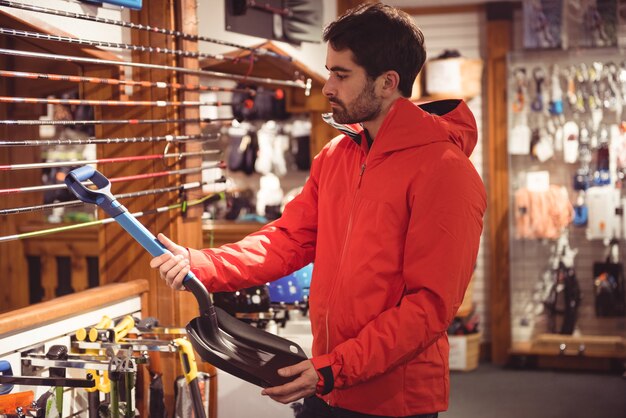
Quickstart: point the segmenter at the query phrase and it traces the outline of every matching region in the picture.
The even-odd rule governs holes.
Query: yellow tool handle
[[[92,381],[93,379],[95,383],[94,387],[84,389],[88,392],[94,392],[98,390],[99,382],[99,376],[97,371],[95,370],[86,370],[86,375],[91,375]]]
[[[191,343],[186,339],[182,338],[178,338],[173,340],[178,350],[184,375],[185,374],[186,382],[190,383],[196,378],[198,373],[197,366],[195,359],[195,355]]]
[[[133,329],[135,325],[134,319],[129,314],[121,320],[116,324],[114,328],[115,342],[118,342],[127,335],[129,331]]]
[[[108,376],[108,371],[103,371],[101,376],[96,370],[87,370],[86,373],[91,375],[95,383],[94,387],[90,388],[84,388],[88,392],[92,392],[99,391],[103,393],[110,393],[110,380]]]
[[[83,341],[89,336],[91,342],[95,341],[96,336],[92,339],[91,337],[94,331],[98,329],[106,329],[111,327],[112,321],[110,317],[103,315],[100,321],[93,327],[89,329],[89,331],[85,328],[81,328],[76,331],[76,337],[78,341]],[[96,333],[97,336],[97,330]]]

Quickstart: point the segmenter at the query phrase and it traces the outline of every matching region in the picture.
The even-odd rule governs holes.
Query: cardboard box
[[[463,335],[459,336],[453,335],[449,335],[448,338],[450,347],[449,362],[449,366],[450,370],[470,371],[478,368],[480,348],[481,333],[474,333],[476,334]]]
[[[482,75],[483,63],[481,59],[471,59],[459,57],[460,58],[433,59],[427,62],[425,68],[425,85],[426,91],[429,96],[439,97],[468,99],[480,94],[482,89]]]

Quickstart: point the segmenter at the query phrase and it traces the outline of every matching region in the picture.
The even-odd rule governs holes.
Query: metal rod
[[[265,55],[284,60],[291,61],[291,57],[278,54],[264,48],[257,48],[249,47],[225,41],[188,33],[145,25],[111,19],[73,12],[69,12],[51,9],[38,6],[23,4],[5,0],[0,0],[0,5],[3,6],[36,12],[43,13],[72,18],[119,26],[127,28],[148,31],[168,35],[172,35],[186,40],[207,42],[249,51],[259,55]]]
[[[30,238],[78,229],[115,222],[115,218],[105,218],[105,219],[94,221],[46,229],[37,231],[0,237],[0,242],[6,242]],[[180,208],[184,205],[188,207],[194,206],[202,203],[214,196],[216,194],[212,194],[190,202],[183,202],[146,211],[133,213],[131,215],[137,218],[142,216],[166,212],[175,209]],[[78,343],[79,345],[83,345],[87,343],[83,341]],[[170,347],[169,351],[173,352],[176,348]],[[84,348],[99,348],[94,346]]]
[[[104,41],[91,40],[66,36],[55,35],[8,28],[0,27],[0,34],[25,38],[30,39],[35,39],[90,46],[126,50],[149,53],[158,53],[179,56],[189,58],[209,58],[221,61],[229,61],[235,63],[244,63],[245,60],[219,54],[212,54],[201,52],[190,51],[148,46],[130,44]]]
[[[107,371],[109,367],[109,359],[103,356],[101,360],[85,360],[81,359],[59,360],[53,360],[31,356],[21,358],[23,362],[29,362],[32,366],[45,367],[60,367],[68,369],[83,369],[92,370]],[[136,357],[132,360],[139,360],[141,364],[141,357]],[[143,364],[147,363],[144,359]]]
[[[57,386],[77,388],[92,388],[96,385],[94,380],[70,378],[54,377],[43,377],[21,376],[8,376],[0,375],[0,384],[11,384],[33,386],[46,386],[53,387]]]
[[[65,161],[38,163],[14,164],[0,165],[0,171],[6,171],[30,169],[36,169],[64,167],[80,166],[90,164],[103,164],[140,161],[161,159],[174,158],[183,158],[197,156],[213,155],[221,153],[221,150],[205,150],[207,151],[185,152],[178,153],[158,154],[140,155],[134,156],[105,158],[88,160]]]
[[[224,164],[220,162],[209,166],[189,168],[177,170],[149,173],[113,178],[109,179],[111,183],[148,179],[153,178],[173,175],[188,174],[200,172],[205,169],[215,167],[219,167]],[[4,189],[0,189],[0,195],[7,194],[29,192],[37,192],[51,190],[56,190],[66,188],[64,183],[57,184],[23,187]],[[92,184],[89,182],[83,182],[83,184]]]
[[[199,70],[181,67],[170,66],[135,62],[108,60],[93,58],[53,54],[0,48],[0,54],[14,56],[55,60],[67,62],[97,64],[124,66],[160,70],[173,71],[195,75],[227,79],[235,80],[243,82],[279,85],[283,86],[301,88],[305,89],[305,95],[309,96],[312,81],[309,77],[306,81],[298,80],[279,80],[268,78],[239,75],[206,70]]]
[[[20,140],[14,141],[4,140],[0,140],[0,147],[15,146],[40,146],[63,145],[109,144],[120,143],[131,143],[168,142],[179,142],[204,140],[208,141],[217,140],[222,136],[218,132],[211,134],[185,135],[174,136],[174,135],[140,137],[112,138],[97,139],[92,137],[84,139],[64,139],[42,140]]]
[[[250,88],[235,88],[211,86],[196,84],[189,84],[132,80],[124,80],[113,78],[107,78],[49,73],[44,73],[4,70],[0,70],[0,77],[38,79],[79,83],[83,82],[94,84],[121,85],[155,88],[168,88],[184,90],[210,91],[213,92],[233,92],[246,93],[254,97],[257,93],[268,94],[276,94],[276,92],[264,90],[260,92]]]
[[[0,120],[0,125],[17,125],[21,126],[46,125],[60,125],[64,126],[69,125],[96,125],[119,124],[128,124],[132,125],[143,124],[170,123],[204,123],[225,122],[229,122],[233,120],[233,118],[188,118],[186,119],[145,119],[95,120],[48,120],[44,119],[38,120]]]
[[[214,101],[215,102],[192,101],[144,101],[122,100],[99,100],[77,99],[38,98],[34,97],[20,97],[0,96],[0,103],[16,103],[39,104],[72,105],[103,106],[153,106],[162,107],[175,106],[179,107],[190,106],[211,106],[216,107],[231,106],[234,104],[230,102]],[[252,108],[254,102],[250,101],[243,104],[248,108]]]
[[[21,207],[4,209],[0,209],[0,215],[7,215],[30,212],[40,211],[52,209],[79,206],[85,204],[80,200],[71,200],[73,201],[57,202],[48,204],[44,204],[26,207]],[[170,192],[191,190],[202,186],[209,183],[192,182],[177,186],[173,186],[165,188],[145,190],[141,191],[115,195],[113,196],[117,199],[133,198],[156,194],[160,194]]]

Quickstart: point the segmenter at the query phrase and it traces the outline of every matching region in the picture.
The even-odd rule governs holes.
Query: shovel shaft
[[[134,217],[129,214],[125,209],[117,217],[113,218],[154,257],[164,254],[169,251],[157,240],[157,238],[148,230]],[[207,312],[212,310],[212,303],[206,289],[195,275],[190,270],[183,281],[184,285],[191,290],[198,301],[201,312]],[[121,209],[124,207],[121,204],[117,203]],[[112,206],[117,205],[114,202]]]

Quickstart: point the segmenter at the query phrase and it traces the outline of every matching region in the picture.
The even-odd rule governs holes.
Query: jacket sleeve
[[[266,283],[275,280],[293,272],[312,262],[314,258],[317,233],[317,217],[318,183],[324,151],[313,160],[310,176],[306,182],[301,193],[292,200],[285,208],[281,218],[265,226],[260,230],[233,244],[227,244],[217,248],[198,250],[189,248],[191,269],[210,292],[232,291]]]
[[[476,262],[486,203],[484,186],[468,160],[454,160],[437,163],[429,181],[412,185],[409,198],[410,216],[405,241],[402,279],[405,285],[405,293],[398,304],[382,313],[364,327],[357,336],[338,345],[330,353],[313,358],[312,362],[322,378],[318,384],[318,393],[325,394],[333,388],[348,387],[373,378],[412,359],[445,334],[461,302]]]

